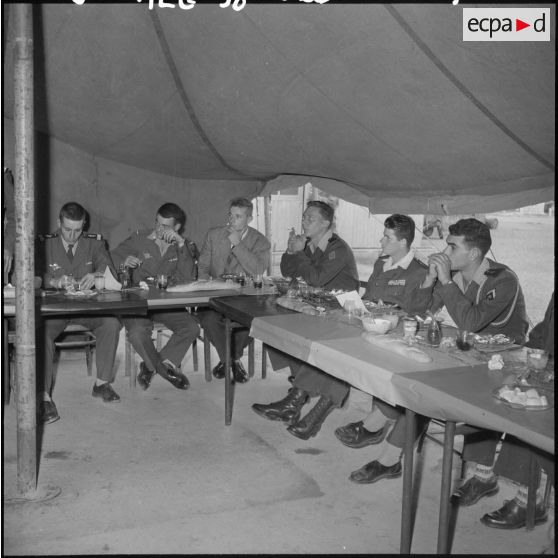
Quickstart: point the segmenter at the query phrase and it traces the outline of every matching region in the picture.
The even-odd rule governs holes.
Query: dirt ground
[[[145,554],[307,554],[397,553],[399,548],[402,479],[384,480],[373,485],[355,485],[348,480],[349,473],[375,458],[375,447],[352,450],[341,445],[332,433],[337,426],[360,419],[370,407],[369,397],[353,389],[346,407],[331,413],[317,437],[305,442],[290,435],[281,423],[266,421],[252,412],[250,404],[278,400],[287,393],[286,371],[270,372],[264,381],[259,374],[261,353],[257,342],[255,378],[237,387],[232,426],[224,426],[224,386],[222,381],[205,382],[203,372],[193,372],[190,352],[182,365],[191,380],[190,391],[178,391],[157,376],[148,391],[131,390],[123,373],[123,350],[118,353],[118,375],[114,385],[123,401],[108,405],[90,397],[93,379],[87,376],[83,354],[63,353],[54,396],[62,419],[45,427],[40,442],[39,495],[57,488],[61,494],[47,502],[15,503],[17,441],[15,404],[4,408],[3,471],[3,550],[6,555]],[[532,530],[501,531],[485,527],[478,521],[483,514],[499,508],[505,499],[513,497],[517,487],[502,479],[499,493],[471,507],[452,510],[455,527],[452,552],[463,554],[536,554],[548,545],[554,522],[554,499],[548,522]],[[434,554],[436,549],[442,447],[428,440],[417,460],[416,510],[412,553]],[[460,461],[454,460],[454,479],[459,477]]]

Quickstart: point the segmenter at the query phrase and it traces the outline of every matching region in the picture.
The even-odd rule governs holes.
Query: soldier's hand
[[[295,235],[289,237],[288,246],[288,252],[293,253],[298,252],[303,250],[306,243],[306,238],[302,235]]]
[[[169,244],[175,243],[180,247],[184,245],[184,238],[178,234],[179,233],[172,229],[164,229],[161,235],[162,239]]]
[[[429,259],[429,265],[433,264],[436,268],[438,279],[443,285],[451,279],[451,260],[446,254],[442,253],[438,253],[430,256]]]
[[[92,273],[87,273],[87,274],[83,276],[79,282],[80,291],[81,290],[87,290],[92,288],[94,284],[95,280],[95,275]]]
[[[124,261],[124,265],[131,268],[135,268],[141,265],[142,264],[142,260],[132,255],[128,255]]]
[[[241,239],[241,232],[239,231],[234,230],[229,227],[228,230],[229,233],[228,238],[230,242],[233,246],[235,246],[240,243]]]

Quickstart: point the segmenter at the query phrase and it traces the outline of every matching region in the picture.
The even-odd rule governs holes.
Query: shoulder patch
[[[84,233],[82,234],[83,238],[86,238],[98,240],[103,240],[102,234],[96,233]]]
[[[55,233],[48,233],[46,234],[39,234],[38,237],[39,240],[44,242],[46,240],[52,238],[57,238],[59,234]]]
[[[485,299],[485,300],[490,301],[495,299],[496,297],[496,291],[497,290],[493,289],[486,294]]]

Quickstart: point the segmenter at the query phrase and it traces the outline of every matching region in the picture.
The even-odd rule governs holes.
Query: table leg
[[[456,423],[453,421],[447,421],[445,430],[443,456],[439,519],[437,554],[444,554],[449,553],[449,535],[450,513],[450,505],[452,474],[452,466],[454,439]]]
[[[539,469],[536,460],[531,455],[529,467],[529,475],[528,488],[526,512],[526,530],[533,530],[535,525],[536,498],[539,481]]]
[[[413,452],[415,428],[416,423],[415,412],[406,408],[406,429],[403,462],[403,482],[402,505],[401,530],[400,547],[400,553],[405,554],[409,554],[411,549],[412,529],[412,503],[413,481]]]
[[[225,319],[225,391],[225,425],[230,425],[232,418],[232,410],[234,393],[231,378],[231,360],[230,356],[232,327],[231,326],[231,321],[227,316]]]

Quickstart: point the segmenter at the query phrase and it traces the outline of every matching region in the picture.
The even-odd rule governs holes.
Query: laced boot
[[[268,404],[253,404],[252,409],[261,416],[269,420],[275,420],[282,421],[289,424],[296,422],[300,417],[302,406],[308,401],[309,397],[306,392],[293,386],[289,391],[286,397],[277,402]]]
[[[322,396],[317,403],[307,414],[302,420],[289,426],[287,430],[295,436],[305,440],[316,435],[319,431],[326,418],[335,407],[333,403],[329,398]]]

